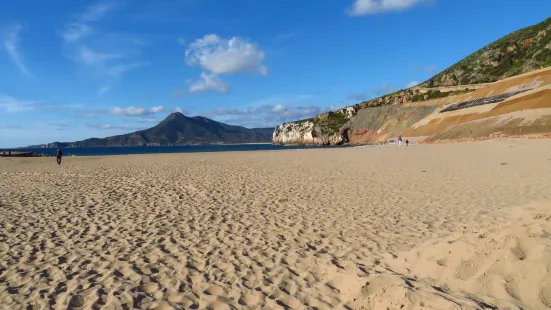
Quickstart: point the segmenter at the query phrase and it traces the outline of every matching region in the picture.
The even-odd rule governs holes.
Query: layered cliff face
[[[394,137],[398,136],[405,130],[432,113],[438,107],[432,106],[387,106],[383,107],[376,107],[361,110],[353,119],[343,127],[343,131],[348,138],[351,144],[355,144],[384,142]]]

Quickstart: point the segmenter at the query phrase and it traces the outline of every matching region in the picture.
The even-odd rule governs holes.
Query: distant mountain
[[[105,138],[92,138],[81,141],[73,142],[55,142],[31,147],[49,148],[54,147],[115,147],[138,146],[171,146],[201,144],[219,144],[242,143],[270,143],[272,138],[273,128],[257,128],[249,129],[244,127],[225,124],[205,117],[198,116],[192,117],[188,117],[179,112],[171,114],[157,125],[151,128],[127,134],[114,136]]]

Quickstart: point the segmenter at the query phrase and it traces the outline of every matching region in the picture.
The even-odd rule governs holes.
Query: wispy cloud
[[[77,41],[93,32],[92,28],[88,25],[76,22],[72,22],[74,23],[69,23],[66,27],[65,31],[61,34],[64,40],[68,42],[73,42]]]
[[[23,58],[21,54],[19,45],[20,37],[20,33],[22,29],[20,25],[10,25],[7,30],[3,42],[4,48],[10,59],[14,64],[16,66],[17,66],[21,73],[28,76],[32,76],[32,75],[24,63]]]
[[[3,94],[0,94],[0,109],[2,109],[6,112],[21,112],[33,110],[37,108],[38,101],[26,100],[21,100],[14,97]]]
[[[138,127],[129,126],[121,125],[101,124],[100,125],[92,124],[90,124],[86,127],[104,130],[140,130],[144,128]]]
[[[148,109],[141,107],[133,107],[123,108],[115,107],[109,110],[109,114],[117,115],[134,116],[138,116],[151,115],[163,112],[165,110],[163,106],[156,106],[149,109]]]
[[[138,68],[149,65],[148,61],[139,60],[140,50],[147,43],[135,35],[129,35],[122,33],[111,33],[102,31],[96,24],[105,19],[112,13],[117,10],[123,9],[126,3],[121,0],[107,0],[98,2],[87,7],[82,13],[74,14],[66,25],[64,30],[61,34],[62,41],[72,60],[82,69],[86,70],[94,76],[113,81],[115,81],[127,73]],[[105,85],[103,89],[112,88],[112,85]],[[100,89],[98,95],[106,93]]]
[[[36,110],[44,111],[47,110],[56,110],[65,109],[74,110],[78,108],[74,105],[48,104],[50,103],[35,100],[21,99],[2,93],[0,93],[0,111],[2,110],[8,113],[24,112]]]
[[[436,0],[355,0],[351,7],[347,9],[347,13],[352,16],[357,16],[377,14],[383,13],[390,12],[402,11],[424,2],[434,1]]]
[[[79,15],[78,19],[84,22],[89,22],[98,21],[102,19],[106,14],[115,9],[122,7],[123,3],[119,1],[108,0],[104,1],[100,1],[93,4],[89,6],[84,12]]]
[[[134,63],[118,64],[114,65],[109,68],[106,70],[106,74],[112,76],[121,76],[125,74],[126,72],[142,67],[150,65],[150,63],[148,62],[132,62]]]
[[[179,107],[171,108],[167,108],[159,105],[147,108],[145,107],[136,107],[132,106],[124,108],[118,107],[116,106],[110,109],[103,109],[83,111],[77,115],[78,117],[92,119],[97,118],[102,115],[112,115],[130,117],[137,117],[141,118],[141,123],[145,119],[152,120],[154,115],[165,113],[180,112],[184,112]]]
[[[99,88],[97,92],[97,96],[100,97],[106,93],[110,90],[110,87],[106,85],[104,85]]]
[[[79,50],[78,56],[78,60],[87,65],[94,66],[104,66],[108,60],[114,60],[123,58],[123,56],[119,54],[113,54],[97,52],[85,46],[81,46]]]

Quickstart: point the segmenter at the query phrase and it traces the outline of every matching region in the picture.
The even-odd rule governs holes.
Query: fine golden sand
[[[551,309],[551,145],[550,141],[517,139],[441,145],[253,152],[65,158],[59,167],[52,158],[0,159],[0,309],[486,309]]]

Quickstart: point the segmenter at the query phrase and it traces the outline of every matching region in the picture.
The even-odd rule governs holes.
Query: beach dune
[[[499,309],[551,309],[551,181],[551,144],[547,140],[502,139],[482,142],[438,145],[373,147],[220,153],[208,153],[66,158],[59,167],[52,158],[6,158],[0,160],[0,309]]]

